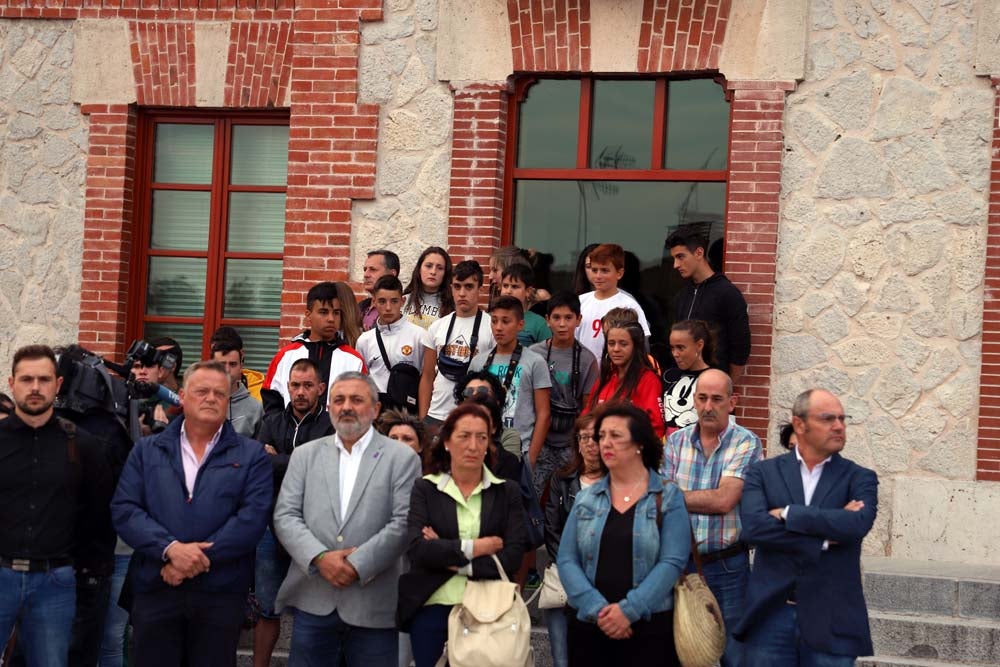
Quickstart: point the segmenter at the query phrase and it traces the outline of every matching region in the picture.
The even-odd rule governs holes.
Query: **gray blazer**
[[[293,451],[275,507],[274,524],[277,537],[291,556],[293,563],[278,593],[275,606],[278,612],[289,606],[316,615],[328,615],[336,609],[343,621],[351,625],[372,628],[393,628],[397,601],[397,584],[406,547],[407,519],[412,488],[421,471],[419,458],[409,447],[375,432],[365,452],[343,522],[340,518],[339,477],[340,452],[335,443],[335,436],[327,436],[299,446]],[[360,579],[347,588],[339,589],[327,583],[310,563],[319,553],[348,547],[358,548],[348,559],[358,573]]]

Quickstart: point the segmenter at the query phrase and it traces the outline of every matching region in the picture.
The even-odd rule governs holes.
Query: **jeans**
[[[441,656],[447,639],[448,627],[448,617],[452,607],[448,605],[429,605],[421,608],[413,618],[410,630],[411,643],[416,667],[434,667]]]
[[[316,615],[295,609],[289,659],[289,667],[324,667],[341,664],[345,667],[398,667],[398,632],[393,628],[368,628],[349,625],[342,620],[336,610],[325,616]]]
[[[569,662],[568,653],[568,624],[566,608],[555,608],[553,609],[543,609],[542,614],[548,630],[550,648],[554,667],[568,667]]]
[[[763,617],[759,623],[749,631],[745,644],[745,667],[853,667],[856,657],[831,654],[813,650],[802,643],[798,627],[796,608],[793,604],[785,604]]]
[[[255,595],[261,606],[261,617],[268,619],[280,619],[280,614],[275,614],[275,604],[278,591],[286,576],[290,565],[290,558],[279,545],[269,525],[256,548],[255,571]]]
[[[124,647],[129,617],[129,613],[118,605],[118,601],[125,578],[131,555],[115,555],[114,572],[111,579],[110,601],[106,616],[104,633],[101,648],[99,667],[123,667]]]
[[[0,641],[6,644],[15,623],[19,621],[18,645],[23,649],[28,667],[65,667],[68,663],[69,650],[76,604],[76,578],[73,566],[64,566],[45,572],[19,572],[9,568],[0,568]]]
[[[743,615],[745,595],[749,574],[749,561],[747,553],[745,552],[705,565],[703,569],[707,584],[718,602],[727,630],[726,648],[720,662],[721,667],[742,667],[744,648],[742,643],[735,640],[732,635],[732,631]],[[688,571],[693,571],[693,560],[689,565]]]

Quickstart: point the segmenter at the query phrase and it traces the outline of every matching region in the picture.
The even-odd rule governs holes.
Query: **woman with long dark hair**
[[[410,282],[402,293],[407,297],[402,312],[410,321],[424,328],[428,328],[435,320],[454,312],[454,303],[451,292],[451,286],[453,266],[450,256],[442,247],[430,246],[422,252],[413,270]]]
[[[662,438],[665,433],[662,408],[662,385],[645,352],[645,334],[639,322],[611,321],[605,329],[605,353],[602,358],[600,376],[591,393],[591,402],[588,411],[603,403],[629,401],[646,412],[658,437]]]
[[[663,371],[663,409],[667,435],[696,422],[697,416],[693,401],[697,379],[703,371],[708,369],[714,360],[714,337],[707,324],[700,320],[685,320],[672,325],[670,332],[670,350],[676,366]]]

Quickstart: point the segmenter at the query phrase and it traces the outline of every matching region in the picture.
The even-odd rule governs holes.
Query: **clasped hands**
[[[619,603],[613,603],[602,608],[598,615],[597,622],[598,627],[611,639],[628,639],[632,637],[632,632],[631,623],[621,610]]]
[[[358,580],[359,576],[353,565],[346,558],[356,551],[356,546],[343,549],[326,551],[314,560],[314,564],[322,578],[336,588],[346,588]]]
[[[168,547],[165,554],[168,561],[161,569],[161,576],[166,583],[171,586],[178,586],[186,579],[195,577],[204,572],[209,571],[211,563],[204,551],[214,545],[210,542],[185,543],[175,542]]]

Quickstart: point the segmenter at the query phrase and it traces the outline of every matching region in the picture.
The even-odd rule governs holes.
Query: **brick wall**
[[[644,0],[638,59],[638,72],[700,71],[717,69],[730,9],[730,0],[704,0],[698,3],[687,0]]]
[[[230,42],[225,77],[225,106],[235,109],[272,108],[287,99],[291,110],[281,333],[284,339],[300,330],[303,294],[315,281],[347,279],[350,248],[351,200],[374,198],[378,106],[358,103],[357,89],[360,22],[382,19],[382,0],[45,0],[9,0],[0,7],[0,18],[128,19],[137,104],[170,107],[195,106],[195,23],[199,21],[230,21]],[[136,118],[136,108],[125,104],[82,105],[81,111],[90,119],[79,341],[99,354],[121,357],[128,339],[128,290],[133,236],[132,196]]]
[[[992,159],[990,184],[982,334],[982,362],[980,380],[980,397],[977,468],[977,480],[1000,481],[1000,395],[1000,78],[994,76],[992,84],[995,95],[992,146]]]
[[[566,72],[590,70],[590,0],[549,0],[544,3],[540,0],[507,0],[513,53],[513,64],[515,71],[559,71]]]

